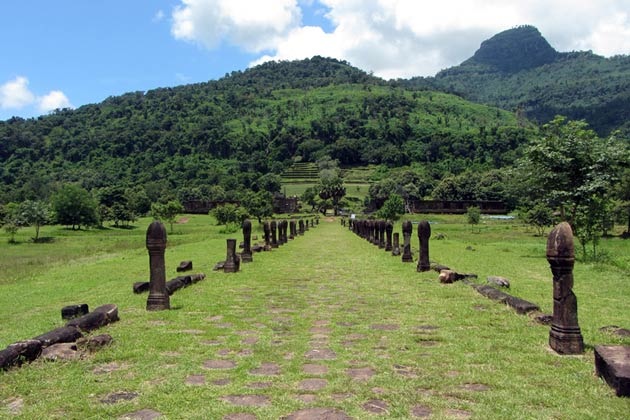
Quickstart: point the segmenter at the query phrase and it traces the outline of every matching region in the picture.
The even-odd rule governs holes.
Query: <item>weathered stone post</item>
[[[303,235],[304,233],[304,221],[301,219],[299,219],[298,224],[298,229],[299,227],[298,233],[299,235]]]
[[[422,272],[430,270],[429,254],[429,239],[431,234],[431,230],[430,225],[425,219],[419,223],[418,227],[419,249],[419,259],[417,267],[417,272]]]
[[[304,227],[305,231],[308,231],[309,229],[309,221],[307,218],[304,223]]]
[[[227,239],[227,253],[226,260],[224,264],[224,273],[231,273],[238,272],[240,268],[240,259],[236,253],[236,245],[237,239]]]
[[[270,224],[271,232],[271,247],[274,248],[278,248],[277,231],[277,222],[273,219]]]
[[[284,243],[288,243],[289,238],[288,237],[288,233],[289,223],[287,220],[283,220],[282,222],[282,226],[283,238]]]
[[[386,224],[386,240],[385,251],[389,252],[393,250],[392,244],[392,240],[393,226],[392,222],[388,221]]]
[[[146,235],[146,245],[149,255],[150,272],[149,293],[146,308],[148,310],[161,310],[170,309],[170,302],[169,295],[166,289],[166,284],[165,261],[164,256],[167,239],[167,235],[165,227],[161,222],[156,220],[149,225]]]
[[[265,221],[263,225],[264,235],[265,245],[264,249],[267,251],[271,250],[271,228],[270,223],[269,221]]]
[[[244,263],[253,261],[251,246],[251,235],[252,225],[250,219],[245,219],[242,224],[243,235],[244,239],[244,245],[243,250],[241,253],[241,259]]]
[[[413,257],[411,251],[411,245],[410,240],[412,233],[413,228],[411,221],[406,220],[402,224],[403,239],[404,241],[402,257],[402,262],[413,262]]]
[[[296,229],[296,221],[295,219],[291,219],[289,225],[289,230],[290,234],[289,239],[292,240],[294,239],[297,234]]]
[[[397,232],[395,233],[393,233],[393,241],[392,256],[398,256],[401,254],[399,242],[399,233]]]
[[[563,354],[579,354],[584,352],[583,338],[578,324],[577,307],[577,299],[572,289],[574,281],[573,274],[573,268],[575,259],[574,254],[573,234],[570,225],[563,221],[553,229],[548,238],[546,254],[553,276],[553,318],[549,338],[550,347],[558,353]]]
[[[385,239],[386,221],[382,220],[378,220],[378,228],[379,236],[378,247],[381,249],[385,248],[386,244],[385,243]]]
[[[281,220],[277,222],[278,238],[278,246],[280,246],[286,243],[286,242],[284,238],[284,230],[283,232],[284,227],[283,220]]]

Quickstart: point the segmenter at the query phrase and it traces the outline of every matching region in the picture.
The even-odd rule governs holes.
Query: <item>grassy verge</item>
[[[384,415],[391,418],[410,418],[414,410],[428,410],[437,418],[623,418],[630,410],[630,400],[618,398],[593,373],[593,345],[606,343],[630,345],[630,340],[613,337],[598,328],[612,324],[630,328],[628,265],[630,242],[612,239],[601,244],[613,264],[576,263],[575,292],[578,298],[580,323],[588,351],[583,356],[561,357],[548,350],[548,328],[483,297],[464,284],[440,285],[435,272],[417,273],[414,264],[404,264],[327,219],[301,237],[272,252],[254,255],[254,262],[243,266],[242,272],[231,275],[210,271],[216,262],[225,258],[225,238],[207,216],[191,216],[170,235],[166,256],[168,276],[173,278],[178,261],[192,259],[197,272],[205,272],[209,278],[170,297],[172,311],[145,312],[146,295],[133,295],[130,284],[148,278],[148,259],[144,243],[144,230],[69,232],[52,227],[45,236],[55,236],[55,243],[10,245],[0,236],[2,273],[0,277],[0,346],[34,336],[60,325],[60,308],[67,304],[87,302],[92,308],[109,302],[119,305],[121,320],[99,331],[113,335],[114,344],[81,361],[57,363],[36,362],[0,375],[0,416],[9,416],[8,401],[23,401],[16,418],[114,418],[146,407],[158,411],[168,418],[221,418],[233,412],[253,413],[260,419],[279,418],[304,407],[335,407],[358,419],[378,416],[365,410],[373,399],[388,404]],[[512,280],[512,294],[540,304],[544,312],[551,313],[551,274],[544,256],[545,241],[511,222],[488,221],[473,232],[461,217],[431,216],[433,237],[442,232],[446,239],[431,241],[430,258],[461,272],[477,272],[481,281],[488,275],[502,275]],[[239,407],[222,399],[231,395],[256,395],[268,398],[265,406]],[[109,394],[122,391],[138,393],[136,399],[110,404],[100,402]],[[326,380],[321,390],[305,390],[302,381],[313,377]],[[205,369],[203,365],[216,360],[233,361],[232,369]],[[311,360],[314,349],[334,351],[334,360]],[[305,364],[323,365],[327,372],[318,374],[304,372]],[[204,379],[199,387],[185,383],[193,374]],[[262,366],[271,366],[278,371],[263,375],[257,374]],[[351,377],[357,369],[370,373],[363,380]],[[26,258],[18,268],[13,261],[22,255]],[[414,251],[417,256],[417,235],[413,234]],[[117,369],[102,374],[107,365]],[[261,235],[256,222],[254,235]]]

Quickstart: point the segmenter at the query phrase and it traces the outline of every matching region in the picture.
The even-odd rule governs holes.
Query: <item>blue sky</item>
[[[533,24],[560,51],[591,50],[602,55],[630,54],[630,0],[601,0],[597,2],[574,0],[532,0],[525,2],[514,0],[443,0],[439,1],[399,0],[113,0],[90,1],[6,0],[0,12],[0,37],[2,44],[0,64],[0,121],[15,116],[26,118],[44,114],[57,107],[77,107],[123,93],[218,79],[229,72],[272,59],[300,59],[317,54],[346,60],[358,67],[385,78],[433,75],[441,69],[458,64],[473,54],[481,42],[496,33],[520,24]]]

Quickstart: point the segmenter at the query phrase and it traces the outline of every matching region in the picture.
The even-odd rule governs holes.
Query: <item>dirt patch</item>
[[[317,419],[326,420],[351,420],[352,418],[342,411],[334,408],[309,408],[300,410],[282,418],[282,420],[313,420]]]
[[[212,381],[211,383],[214,385],[219,386],[225,386],[231,383],[231,379],[227,378],[220,378],[222,379],[217,379]]]
[[[93,373],[96,374],[104,374],[109,373],[120,370],[125,369],[128,367],[126,364],[120,364],[117,362],[111,362],[109,363],[97,366],[93,369]]]
[[[178,219],[177,224],[185,224],[189,222],[189,218],[185,217]]]
[[[271,382],[253,382],[246,385],[251,389],[267,389],[273,386],[273,383]]]
[[[208,360],[204,362],[203,367],[206,369],[232,369],[236,367],[236,363],[234,361],[228,360]]]
[[[349,368],[346,372],[348,376],[352,379],[356,381],[367,381],[375,375],[375,370],[369,367],[365,367],[361,368]]]
[[[253,414],[249,413],[233,413],[227,415],[223,417],[223,420],[255,420],[259,419]]]
[[[223,344],[223,342],[219,340],[202,340],[200,343],[204,345],[212,346],[216,346],[222,344]]]
[[[205,385],[205,376],[203,375],[190,375],[186,378],[185,382],[186,384],[191,385],[198,386]]]
[[[363,409],[371,413],[380,414],[384,414],[388,413],[388,405],[385,401],[376,399],[372,399],[362,405]]]
[[[144,409],[130,413],[125,414],[119,418],[123,420],[129,419],[127,420],[151,420],[156,419],[162,416],[161,413],[154,410],[148,409]]]
[[[259,407],[266,406],[270,405],[270,400],[267,396],[257,395],[230,395],[219,398],[222,400],[237,406],[254,406]]]
[[[484,392],[490,390],[490,387],[486,385],[482,384],[474,383],[469,383],[467,384],[461,385],[459,388],[463,390],[477,392]]]
[[[267,375],[272,376],[281,374],[280,366],[275,363],[264,363],[258,368],[250,370],[250,374],[255,375]]]
[[[448,409],[447,411],[446,409],[446,414],[456,419],[467,419],[471,417],[472,413],[465,410],[453,409]]]
[[[336,359],[336,353],[330,349],[313,349],[306,352],[305,357],[311,360],[332,360]]]
[[[246,337],[242,339],[241,343],[244,345],[254,345],[258,343],[259,339],[257,337],[253,337]]]
[[[329,320],[317,320],[314,322],[314,326],[318,327],[322,327],[327,326],[331,323],[330,322]]]
[[[310,329],[310,333],[313,334],[320,334],[327,335],[331,333],[332,332],[331,328],[324,326],[315,326]]]
[[[328,381],[324,379],[311,378],[307,379],[301,381],[298,385],[298,389],[302,391],[318,391],[324,388],[328,385]]]
[[[324,365],[312,364],[304,364],[302,368],[303,372],[308,374],[317,375],[324,375],[328,373],[328,367]]]

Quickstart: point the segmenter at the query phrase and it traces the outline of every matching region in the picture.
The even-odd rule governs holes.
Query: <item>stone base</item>
[[[605,380],[611,387],[615,389],[617,396],[621,396],[630,397],[630,346],[610,346],[600,345],[595,347],[595,365],[597,374]]]
[[[552,325],[549,336],[549,346],[555,351],[560,354],[580,354],[584,352],[584,346],[583,339],[579,327],[570,329],[557,326],[552,323]]]

